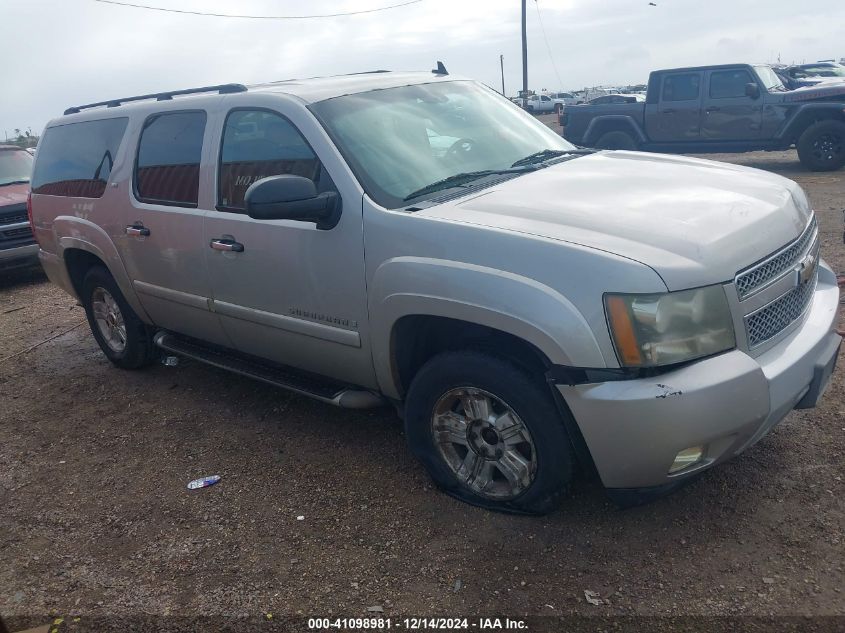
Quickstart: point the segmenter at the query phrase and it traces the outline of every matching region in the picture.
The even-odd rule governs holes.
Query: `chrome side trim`
[[[7,231],[11,231],[24,228],[30,228],[29,222],[27,221],[20,222],[11,224],[4,224],[0,225],[0,234]]]
[[[283,330],[356,348],[361,348],[361,340],[358,332],[343,329],[324,324],[305,320],[220,301],[213,300],[213,311],[219,314]]]
[[[208,298],[197,295],[167,288],[141,281],[136,280],[132,282],[133,286],[138,293],[153,297],[170,301],[191,307],[207,311],[209,311]]]

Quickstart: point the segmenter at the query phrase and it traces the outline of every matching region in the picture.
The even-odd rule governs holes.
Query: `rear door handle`
[[[126,235],[134,237],[142,237],[150,236],[151,232],[149,228],[144,227],[142,224],[138,223],[125,228]]]
[[[221,238],[211,239],[210,247],[215,250],[229,252],[244,252],[244,245],[233,240]]]
[[[661,112],[664,114],[674,114],[676,110],[672,109],[665,109]]]
[[[705,112],[708,114],[712,112],[720,111],[721,109],[720,107],[716,106],[711,106],[706,108]]]

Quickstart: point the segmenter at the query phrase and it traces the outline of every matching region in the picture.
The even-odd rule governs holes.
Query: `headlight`
[[[734,348],[736,344],[731,315],[723,287],[717,285],[685,291],[659,294],[635,295],[605,294],[605,306],[608,322],[619,361],[623,366],[642,367],[665,365],[686,361]]]

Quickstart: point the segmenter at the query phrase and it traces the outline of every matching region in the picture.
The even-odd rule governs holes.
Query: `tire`
[[[610,131],[601,135],[594,145],[595,149],[618,150],[637,150],[638,148],[636,141],[631,135],[623,131]]]
[[[527,106],[526,107],[526,111],[533,114],[534,112],[534,107],[533,105],[529,105]]]
[[[110,273],[104,268],[98,266],[90,269],[83,280],[81,298],[92,334],[106,357],[115,365],[124,369],[138,369],[150,364],[155,358],[155,351],[150,330],[137,316],[128,304]]]
[[[845,122],[833,120],[825,120],[814,123],[803,132],[796,143],[800,163],[812,171],[833,171],[845,166]]]
[[[462,501],[494,510],[514,513],[543,514],[556,509],[567,492],[573,477],[575,457],[565,426],[548,387],[543,380],[509,361],[486,353],[471,351],[456,351],[439,354],[424,365],[413,379],[406,401],[405,431],[411,450],[422,462],[437,486]]]

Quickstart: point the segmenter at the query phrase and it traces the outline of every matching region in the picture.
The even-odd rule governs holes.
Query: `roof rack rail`
[[[64,115],[66,115],[78,113],[85,109],[104,106],[109,107],[117,107],[127,102],[155,99],[159,101],[171,100],[175,96],[211,92],[217,92],[220,94],[230,94],[248,91],[247,87],[241,84],[234,83],[209,86],[135,96],[71,107],[64,111]]]

